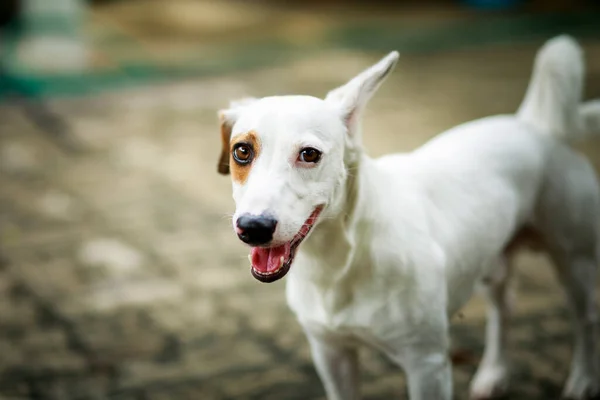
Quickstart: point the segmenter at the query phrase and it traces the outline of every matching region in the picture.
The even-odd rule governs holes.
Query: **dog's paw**
[[[600,400],[600,379],[590,374],[578,373],[572,373],[568,379],[563,392],[563,398],[570,400]]]
[[[470,400],[483,400],[498,399],[506,396],[508,390],[509,378],[506,366],[502,365],[497,365],[493,366],[481,366],[477,372],[471,383],[470,390]]]

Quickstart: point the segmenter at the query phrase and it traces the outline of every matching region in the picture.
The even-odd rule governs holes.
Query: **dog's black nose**
[[[270,217],[263,215],[254,216],[245,214],[239,217],[236,221],[238,237],[244,242],[253,246],[268,244],[272,239],[276,228],[277,222],[276,220]]]

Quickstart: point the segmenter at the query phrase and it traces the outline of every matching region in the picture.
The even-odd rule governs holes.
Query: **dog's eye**
[[[250,145],[242,143],[238,143],[234,148],[232,154],[235,161],[239,164],[247,164],[251,162],[253,158],[253,151]]]
[[[299,156],[299,161],[309,163],[316,163],[320,160],[321,156],[321,152],[313,148],[305,148],[300,151]]]

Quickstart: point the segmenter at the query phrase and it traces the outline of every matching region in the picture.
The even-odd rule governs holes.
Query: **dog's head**
[[[342,86],[328,93],[325,99],[307,96],[280,96],[257,99],[250,98],[232,103],[229,109],[220,111],[222,150],[217,170],[223,174],[231,174],[236,211],[233,217],[233,226],[240,239],[252,247],[250,258],[253,276],[262,282],[272,282],[284,276],[292,264],[296,249],[314,226],[323,212],[331,211],[339,201],[347,174],[347,166],[360,149],[360,115],[367,102],[396,64],[400,54],[393,52]]]

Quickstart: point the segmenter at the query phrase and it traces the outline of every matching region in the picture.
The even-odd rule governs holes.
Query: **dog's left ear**
[[[226,175],[230,173],[230,167],[229,163],[230,157],[230,141],[232,129],[241,112],[244,107],[256,101],[256,98],[246,98],[236,101],[231,101],[229,109],[220,110],[218,113],[220,124],[222,147],[217,169],[220,174]]]
[[[377,63],[361,73],[344,85],[333,90],[328,93],[325,100],[339,108],[342,114],[342,117],[351,135],[356,135],[358,128],[358,121],[361,113],[370,99],[390,72],[394,69],[399,57],[398,51],[393,51],[386,56]]]

